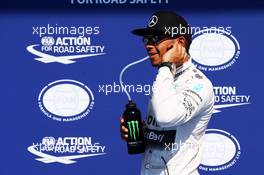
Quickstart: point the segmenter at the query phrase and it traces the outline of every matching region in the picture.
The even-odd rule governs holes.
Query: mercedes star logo
[[[158,17],[155,15],[153,15],[150,19],[148,25],[148,27],[152,27],[156,25],[158,21]]]

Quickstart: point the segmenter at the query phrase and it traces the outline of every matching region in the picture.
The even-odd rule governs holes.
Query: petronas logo
[[[128,121],[130,122],[126,122],[128,123],[129,133],[130,139],[136,141],[137,139],[135,138],[139,137],[139,125],[138,121]]]

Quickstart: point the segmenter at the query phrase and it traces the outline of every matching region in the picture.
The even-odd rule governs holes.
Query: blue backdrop
[[[1,142],[0,146],[2,153],[0,160],[0,175],[31,174],[45,175],[50,174],[76,175],[95,174],[139,174],[140,169],[141,155],[132,156],[127,154],[126,145],[120,138],[119,129],[119,117],[123,112],[127,99],[124,93],[116,92],[106,92],[106,86],[117,84],[120,72],[123,68],[130,63],[146,56],[146,52],[140,38],[133,36],[131,30],[138,27],[145,26],[149,17],[156,7],[147,10],[135,9],[115,11],[101,8],[91,10],[61,9],[57,11],[48,7],[40,10],[27,8],[25,4],[25,10],[17,8],[2,11],[0,15],[1,55],[1,108],[2,114],[0,127],[1,135]],[[264,71],[263,66],[264,61],[261,56],[264,25],[263,21],[264,15],[263,11],[259,6],[257,10],[233,9],[225,9],[222,5],[220,10],[210,10],[211,7],[191,10],[181,8],[180,11],[174,3],[169,8],[178,12],[187,19],[192,26],[231,26],[232,34],[240,44],[240,55],[232,66],[220,71],[204,71],[215,87],[236,87],[236,95],[243,95],[250,96],[249,104],[221,109],[221,113],[214,113],[208,127],[225,131],[233,135],[238,141],[241,148],[241,154],[234,165],[222,171],[210,171],[198,170],[202,175],[211,174],[259,174],[261,170],[263,152],[263,120],[261,112],[263,95],[262,88]],[[91,35],[92,45],[105,45],[104,55],[78,59],[72,64],[63,64],[55,62],[45,63],[35,60],[37,56],[27,51],[27,47],[34,44],[41,44],[41,38],[33,33],[33,27],[52,26],[99,26],[101,32],[97,35]],[[38,98],[41,90],[50,83],[62,79],[72,79],[84,84],[93,92],[95,104],[87,116],[79,120],[71,122],[58,122],[46,117],[39,107]],[[97,142],[105,146],[105,155],[78,159],[73,164],[53,163],[45,163],[35,160],[38,156],[32,154],[26,149],[33,144],[41,143],[42,137],[91,137],[93,143]],[[124,82],[133,85],[147,85],[152,84],[156,71],[147,60],[132,67],[124,73]],[[141,110],[143,117],[146,118],[147,102],[149,97],[146,92],[134,92],[130,94]],[[61,35],[50,34],[54,38]],[[35,48],[40,50],[40,46]]]

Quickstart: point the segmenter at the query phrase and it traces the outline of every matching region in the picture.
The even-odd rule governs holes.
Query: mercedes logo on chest
[[[156,25],[158,21],[158,17],[155,15],[153,15],[150,19],[148,23],[148,27],[152,27]]]

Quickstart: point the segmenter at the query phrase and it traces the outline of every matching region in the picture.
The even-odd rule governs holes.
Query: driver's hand
[[[128,130],[125,126],[125,122],[123,118],[124,117],[120,117],[120,130],[121,138],[125,141],[127,141],[128,137]]]
[[[184,59],[185,59],[189,56],[188,55],[184,46],[181,45],[183,44],[180,44],[178,40],[174,40],[170,46],[169,47],[167,52],[163,55],[162,60],[164,62],[168,62],[175,63],[177,66],[177,63],[182,63]]]
[[[120,117],[120,132],[121,138],[125,141],[127,141],[128,137],[128,130],[125,126],[125,122],[123,118],[123,117],[124,116]],[[143,130],[144,130],[146,126],[145,122],[143,121],[142,120]]]

